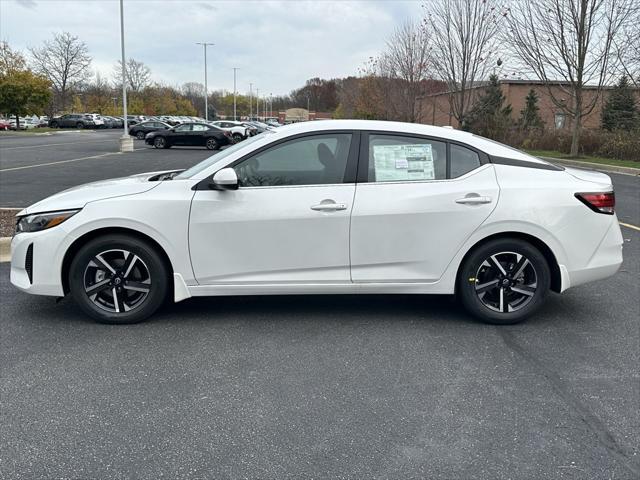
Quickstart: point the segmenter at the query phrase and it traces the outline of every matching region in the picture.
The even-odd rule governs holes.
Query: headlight
[[[75,210],[69,210],[36,214],[28,215],[19,218],[16,225],[16,233],[27,232],[35,232],[54,227],[62,223],[74,215],[81,210],[77,209]]]

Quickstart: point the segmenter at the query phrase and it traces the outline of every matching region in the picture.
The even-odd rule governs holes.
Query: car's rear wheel
[[[144,140],[145,136],[145,132],[141,131],[138,131],[136,134],[136,138],[140,140]]]
[[[76,124],[76,128],[79,129],[84,129],[84,124],[81,122],[77,122]]]
[[[82,310],[99,322],[114,324],[126,324],[139,322],[150,316],[163,304],[168,291],[168,271],[159,253],[148,243],[126,235],[114,234],[94,239],[83,246],[73,258],[69,272],[69,285],[71,294]]]
[[[216,150],[220,148],[220,147],[216,139],[214,138],[208,138],[206,141],[206,148],[210,150]]]
[[[154,140],[153,144],[155,148],[160,149],[164,148],[168,148],[168,144],[165,138],[163,137],[156,137]]]
[[[458,290],[462,303],[471,314],[488,323],[499,324],[512,324],[520,322],[532,314],[541,306],[550,286],[550,270],[546,258],[536,247],[523,240],[506,238],[490,241],[473,251],[467,258],[461,268],[459,279]]]

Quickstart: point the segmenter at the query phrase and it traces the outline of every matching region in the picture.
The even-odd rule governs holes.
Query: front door
[[[462,245],[493,211],[498,200],[499,189],[493,168],[489,163],[482,166],[479,153],[465,147],[436,140],[389,134],[371,134],[363,143],[363,183],[358,183],[351,223],[351,246],[352,278],[354,282],[435,282],[442,276],[449,263]]]
[[[171,143],[175,145],[186,145],[188,140],[188,136],[191,130],[192,124],[184,124],[174,128],[173,132],[171,136]]]
[[[268,147],[239,161],[233,166],[239,179],[239,189],[234,191],[197,190],[194,197],[190,217],[189,244],[194,272],[199,284],[350,283],[349,252],[349,225],[355,185],[346,172],[355,160],[356,150],[349,147],[357,142],[349,131],[302,136]]]

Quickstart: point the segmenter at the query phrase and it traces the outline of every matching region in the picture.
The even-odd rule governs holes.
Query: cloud
[[[210,89],[233,90],[233,67],[238,67],[238,91],[248,91],[249,81],[262,91],[275,94],[286,93],[302,85],[306,79],[318,76],[326,78],[354,75],[367,58],[378,53],[384,46],[385,39],[403,19],[420,14],[420,3],[413,1],[229,1],[125,0],[126,55],[143,62],[151,68],[154,79],[175,85],[191,81],[202,82],[204,77],[202,47],[195,42],[213,42],[217,45],[208,48],[208,76]],[[35,2],[28,0],[30,10],[5,7],[0,23],[3,38],[14,48],[21,49],[39,44],[51,37],[52,31],[68,31],[86,42],[94,61],[93,69],[98,68],[104,77],[111,78],[113,66],[120,56],[119,4],[117,0],[86,1],[52,0]]]

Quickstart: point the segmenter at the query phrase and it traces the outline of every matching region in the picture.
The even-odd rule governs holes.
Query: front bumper
[[[39,295],[64,296],[64,291],[62,283],[62,264],[64,253],[74,239],[60,226],[39,232],[21,233],[13,237],[11,244],[11,261],[10,280],[13,285],[24,292]],[[30,274],[28,266],[28,252],[30,248],[32,252]]]

